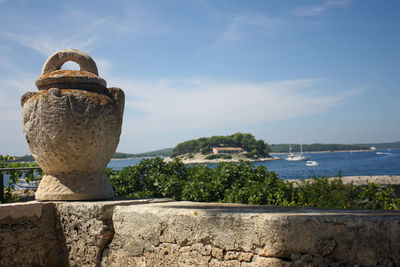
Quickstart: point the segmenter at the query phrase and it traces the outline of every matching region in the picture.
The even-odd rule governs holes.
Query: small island
[[[203,137],[198,139],[185,141],[177,145],[173,150],[171,156],[165,159],[167,161],[171,161],[178,157],[184,164],[205,164],[225,162],[233,162],[248,161],[252,162],[261,161],[280,160],[280,157],[271,157],[269,154],[269,146],[262,140],[256,140],[253,135],[246,133],[239,133],[227,136],[221,136]]]

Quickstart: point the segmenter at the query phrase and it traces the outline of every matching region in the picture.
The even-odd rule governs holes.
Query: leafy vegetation
[[[263,157],[269,155],[269,151],[268,146],[263,140],[256,140],[254,136],[250,134],[242,133],[237,133],[227,136],[213,136],[208,138],[204,137],[194,140],[189,140],[184,142],[177,145],[173,150],[172,156],[174,157],[185,154],[190,153],[201,153],[205,155],[212,153],[212,147],[240,147],[248,153],[249,157],[259,156]]]
[[[261,204],[285,206],[307,206],[333,208],[350,208],[400,210],[400,199],[396,196],[393,188],[389,187],[384,188],[372,183],[365,186],[356,186],[352,184],[344,184],[339,177],[332,180],[325,177],[321,178],[314,177],[311,181],[303,180],[296,186],[292,183],[279,178],[277,174],[269,170],[263,165],[256,167],[250,162],[242,162],[238,164],[228,163],[219,163],[215,169],[203,165],[187,166],[177,159],[168,164],[159,158],[141,160],[139,164],[125,168],[119,171],[107,169],[107,174],[110,178],[111,183],[117,196],[124,196],[136,198],[157,197],[165,197],[182,200],[205,202],[229,202],[251,204]]]
[[[356,186],[352,184],[344,184],[339,174],[336,179],[329,179],[325,177],[319,178],[314,177],[310,180],[302,180],[296,184],[280,179],[277,174],[269,170],[263,165],[256,167],[251,162],[242,162],[238,164],[230,163],[219,163],[216,168],[211,168],[204,165],[185,166],[178,158],[171,162],[167,163],[160,158],[143,159],[139,164],[119,170],[107,169],[106,173],[109,178],[117,196],[124,196],[136,198],[163,197],[172,198],[176,200],[183,200],[203,202],[228,202],[250,204],[262,204],[282,206],[288,206],[338,208],[400,210],[400,198],[396,195],[393,187],[382,187],[373,183],[362,186]],[[4,202],[12,202],[19,201],[18,196],[13,193],[13,187],[22,177],[30,181],[41,177],[43,173],[39,170],[9,170],[2,172],[9,175],[9,184],[4,186]],[[12,156],[0,156],[0,168],[37,167],[37,164],[25,163],[14,163]]]
[[[319,144],[315,143],[317,144],[303,144],[303,151],[309,152],[326,151],[338,151],[359,150],[369,150],[371,146],[357,145],[335,144]],[[274,145],[269,145],[270,151],[270,153],[288,153],[289,151],[289,144],[272,144]],[[298,144],[291,144],[292,150],[293,151],[300,151],[300,145]]]
[[[40,179],[43,174],[41,170],[30,169],[28,170],[19,170],[15,168],[38,167],[37,163],[23,163],[13,162],[15,158],[8,156],[4,156],[0,155],[0,168],[14,168],[13,170],[2,171],[1,173],[9,176],[8,184],[3,186],[0,190],[4,190],[4,198],[2,203],[6,203],[19,201],[19,196],[13,193],[14,184],[18,183],[19,178],[25,178],[27,182],[32,181],[35,179]],[[0,179],[3,179],[3,175],[0,175]]]

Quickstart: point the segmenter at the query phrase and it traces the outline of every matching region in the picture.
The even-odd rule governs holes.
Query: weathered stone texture
[[[68,199],[102,198],[98,193],[104,191],[105,198],[113,198],[113,193],[108,181],[104,175],[104,171],[118,144],[122,121],[123,105],[118,105],[116,101],[123,102],[123,91],[114,95],[118,98],[114,100],[107,96],[95,93],[78,90],[69,90],[52,89],[41,91],[26,101],[23,110],[24,132],[33,155],[45,174],[38,190],[37,195],[51,196],[50,199]]]
[[[115,152],[120,137],[125,97],[123,91],[118,88],[106,88],[106,81],[98,76],[96,64],[90,56],[83,52],[70,49],[58,51],[48,58],[44,66],[42,75],[36,82],[39,92],[26,92],[20,100],[23,107],[23,130],[33,157],[44,172],[43,178],[35,195],[37,200],[76,200],[109,199],[114,197],[114,193],[110,184],[104,173],[105,168]],[[59,70],[66,61],[76,61],[80,66],[82,70]]]
[[[170,201],[167,199],[150,199],[146,200],[107,201],[93,202],[54,202],[56,216],[58,223],[58,231],[62,234],[64,253],[68,259],[69,266],[100,266],[102,261],[107,262],[102,258],[107,256],[108,250],[108,246],[112,239],[114,234],[113,223],[112,218],[114,206],[134,205]]]
[[[111,217],[113,205],[102,202],[98,203],[55,203],[56,212],[59,222],[58,227],[59,225],[64,241],[64,253],[68,256],[68,261],[71,266],[98,266],[101,261],[102,254],[106,246],[110,242],[113,235],[113,230]]]
[[[113,219],[115,234],[110,246],[108,263],[134,266],[139,261],[146,266],[193,266],[197,265],[224,266],[316,266],[344,266],[357,264],[369,266],[388,266],[400,264],[400,213],[391,213],[364,211],[348,212],[301,209],[268,208],[262,207],[222,204],[208,204],[181,202],[154,204],[146,206],[116,207]]]
[[[81,70],[86,71],[98,75],[98,70],[96,64],[90,56],[84,52],[74,49],[64,49],[54,53],[48,58],[43,66],[42,71],[42,76],[52,72],[60,69],[65,62],[71,61],[75,62],[80,65]]]
[[[0,206],[0,266],[237,266],[242,267],[261,266],[400,266],[400,212],[349,211],[267,207],[242,205],[181,202],[173,202],[167,199],[139,200],[88,202],[64,202],[42,203],[34,202]]]
[[[27,204],[23,203],[19,204],[4,204],[0,205],[0,266],[62,266],[64,261],[62,246],[55,228],[56,222],[52,203],[41,203],[34,202]]]

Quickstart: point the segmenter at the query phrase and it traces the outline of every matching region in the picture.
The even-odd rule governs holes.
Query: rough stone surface
[[[30,202],[29,204],[25,203],[17,204],[4,204],[0,205],[0,266],[62,266],[65,261],[63,254],[62,244],[56,231],[56,222],[54,214],[54,209],[52,203],[44,203]]]
[[[106,201],[96,202],[51,202],[43,203],[35,201],[15,204],[0,204],[0,266],[100,266],[102,261],[107,263],[108,244],[112,240],[114,233],[112,220],[113,208],[118,205],[140,205],[170,201],[169,199],[145,199],[141,200]]]
[[[36,85],[39,90],[46,90],[51,88],[68,89],[81,89],[93,91],[101,93],[106,93],[106,81],[103,79],[93,74],[86,71],[68,70],[58,70],[44,76],[42,76],[36,80]]]
[[[33,202],[0,205],[0,266],[238,266],[242,267],[255,266],[400,266],[400,213],[380,211],[351,211],[302,208],[282,208],[258,206],[207,203],[176,202],[166,199],[87,202],[51,202],[47,203]]]
[[[117,207],[114,212],[113,221],[115,232],[114,237],[109,247],[108,263],[112,266],[136,266],[140,263],[144,266],[231,266],[351,266],[355,264],[369,266],[394,266],[400,264],[400,214],[396,212],[384,212],[356,211],[348,212],[333,210],[291,209],[222,204],[208,204],[184,202],[171,202],[162,204],[153,204],[145,206],[135,206]]]
[[[104,173],[105,168],[113,155],[119,142],[124,106],[124,92],[118,88],[106,88],[101,84],[102,79],[97,76],[97,68],[93,60],[85,53],[74,50],[62,50],[52,55],[45,64],[42,77],[37,82],[45,82],[46,88],[36,93],[28,92],[23,95],[21,101],[23,108],[23,125],[24,133],[33,157],[45,174],[35,195],[37,200],[83,200],[112,198],[114,193],[110,184]],[[81,71],[58,70],[68,60],[76,61],[81,67]]]
[[[112,220],[113,208],[116,206],[145,204],[155,202],[170,201],[166,199],[162,199],[150,200],[105,201],[97,202],[74,202],[70,203],[62,202],[54,202],[56,216],[58,223],[58,230],[61,234],[64,246],[64,254],[68,259],[69,266],[100,266],[104,254],[107,255],[108,250],[108,246],[112,239],[114,234],[113,224]]]
[[[75,62],[80,65],[81,70],[86,71],[98,75],[98,72],[96,64],[90,56],[84,52],[78,50],[72,49],[63,49],[65,50],[60,50],[52,54],[46,61],[42,69],[42,76],[43,76],[53,71],[59,70],[65,62],[71,61]]]
[[[113,89],[113,99],[105,95],[78,90],[43,90],[27,100],[23,107],[24,132],[32,154],[36,161],[45,173],[36,194],[36,198],[40,200],[69,200],[92,199],[113,198],[113,192],[108,180],[105,176],[104,171],[118,144],[121,128],[124,103],[124,95],[122,90]]]

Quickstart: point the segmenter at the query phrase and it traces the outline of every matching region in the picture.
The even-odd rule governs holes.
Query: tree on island
[[[248,153],[246,153],[247,157],[251,158],[256,157],[269,157],[269,151],[268,144],[261,140],[256,140],[254,136],[250,134],[238,132],[232,135],[226,136],[213,136],[208,138],[204,137],[197,139],[189,140],[181,143],[176,146],[173,150],[172,156],[174,157],[186,154],[193,153],[201,153],[205,155],[212,153],[212,149],[216,147],[239,147]]]

